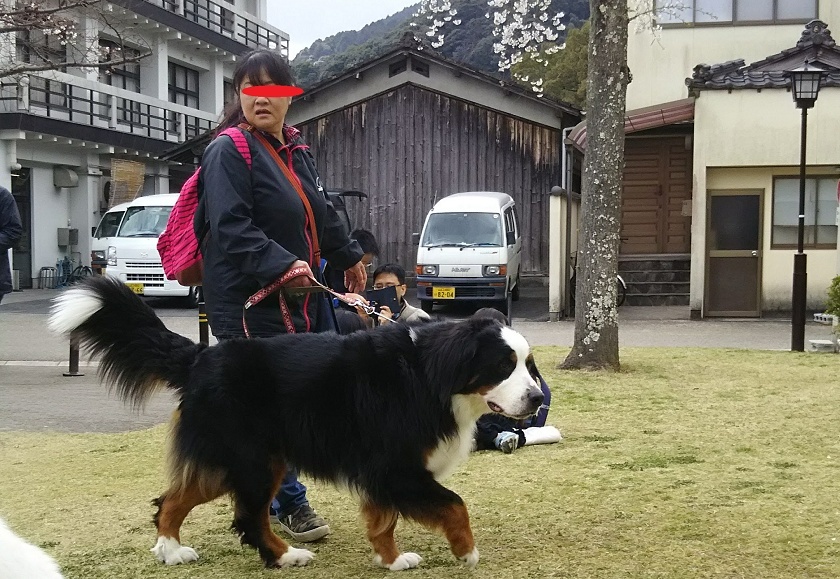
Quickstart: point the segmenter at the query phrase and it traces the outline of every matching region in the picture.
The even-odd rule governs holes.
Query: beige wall
[[[628,110],[680,99],[689,96],[684,80],[692,75],[694,66],[698,64],[718,64],[743,57],[747,65],[791,47],[798,41],[804,28],[804,24],[746,26],[734,26],[725,24],[705,26],[666,28],[655,34],[650,31],[635,32],[635,23],[631,22],[628,43],[628,62],[633,78],[627,92],[627,106]],[[836,37],[840,32],[840,0],[819,0],[819,18],[827,23]]]
[[[771,250],[772,215],[773,201],[773,176],[798,176],[798,165],[787,166],[731,168],[709,168],[705,175],[706,190],[763,190],[762,263],[762,311],[790,310],[794,250]],[[808,256],[808,282],[807,303],[809,309],[817,309],[825,305],[826,291],[836,273],[836,250],[805,249]],[[812,167],[807,172],[821,175],[830,174],[828,168]],[[698,268],[692,267],[692,276],[696,271],[703,275],[705,265],[701,264]],[[702,275],[698,287],[703,288]],[[692,283],[692,299],[695,287]],[[705,244],[705,235],[700,243]]]

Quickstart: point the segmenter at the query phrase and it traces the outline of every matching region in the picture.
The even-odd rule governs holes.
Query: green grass
[[[620,374],[568,372],[552,369],[567,351],[560,348],[537,348],[537,360],[554,394],[549,419],[566,437],[560,444],[524,448],[509,456],[498,452],[477,453],[447,484],[467,501],[482,561],[474,572],[463,569],[452,557],[443,538],[416,525],[400,522],[397,533],[400,546],[425,557],[419,569],[407,572],[417,578],[679,578],[840,578],[838,460],[840,456],[840,389],[837,385],[837,358],[829,355],[702,349],[624,349],[622,355],[623,370]],[[18,532],[55,555],[68,578],[249,577],[288,576],[314,579],[387,576],[374,566],[354,499],[327,486],[310,485],[310,500],[331,523],[333,535],[313,547],[317,559],[306,569],[264,570],[253,550],[242,548],[229,530],[231,508],[227,499],[201,506],[188,518],[182,533],[184,543],[197,549],[202,558],[194,564],[169,568],[156,562],[148,550],[155,541],[150,500],[163,490],[163,446],[167,430],[162,426],[150,430],[116,435],[0,433],[0,513]]]

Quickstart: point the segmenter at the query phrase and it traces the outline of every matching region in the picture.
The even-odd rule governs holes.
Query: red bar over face
[[[242,89],[242,92],[246,95],[256,97],[265,97],[269,98],[274,97],[293,97],[301,94],[305,91],[299,87],[284,85],[260,85],[256,86],[252,86]]]

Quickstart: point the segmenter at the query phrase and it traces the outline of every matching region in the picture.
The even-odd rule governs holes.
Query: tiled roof
[[[743,58],[713,65],[700,64],[694,67],[694,72],[691,78],[686,79],[686,84],[692,94],[705,90],[728,90],[747,89],[788,88],[791,83],[785,72],[801,66],[806,62],[831,72],[823,80],[823,87],[840,87],[840,51],[825,23],[815,19],[807,25],[795,47],[789,48],[755,63],[746,66]]]

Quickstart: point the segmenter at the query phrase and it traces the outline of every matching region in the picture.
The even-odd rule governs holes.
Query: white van
[[[417,276],[417,297],[423,310],[430,313],[434,303],[457,301],[487,302],[482,305],[493,306],[509,316],[510,301],[519,299],[522,243],[514,199],[509,194],[494,192],[466,192],[449,195],[437,202],[427,216],[419,241],[416,270]]]
[[[91,256],[93,267],[101,266],[105,273],[122,281],[137,294],[154,297],[183,297],[187,307],[196,307],[198,298],[198,288],[181,286],[178,282],[166,280],[157,248],[158,237],[165,227],[179,194],[161,194],[139,197],[132,201],[112,207],[102,218],[93,235]]]

